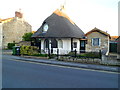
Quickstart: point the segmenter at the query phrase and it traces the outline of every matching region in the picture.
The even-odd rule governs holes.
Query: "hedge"
[[[37,47],[33,46],[21,46],[20,50],[20,54],[23,55],[30,55],[39,54],[38,49]]]

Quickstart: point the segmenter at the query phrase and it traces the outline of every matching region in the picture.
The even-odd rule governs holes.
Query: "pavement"
[[[116,72],[120,72],[120,67],[108,66],[98,65],[88,64],[84,64],[72,62],[68,62],[60,61],[53,59],[48,59],[42,58],[44,59],[40,58],[37,58],[33,56],[16,56],[10,55],[11,57],[11,59],[19,60],[26,61],[34,62],[47,64],[58,65],[71,67],[82,68],[87,69],[100,70],[105,71]]]

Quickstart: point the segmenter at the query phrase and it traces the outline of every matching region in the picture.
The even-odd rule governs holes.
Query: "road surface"
[[[54,65],[48,64],[39,63],[24,61],[20,60],[12,59],[10,55],[3,55],[3,59],[2,59],[3,64],[2,65],[3,69],[2,78],[3,88],[118,88],[118,73],[104,72],[95,70],[95,71],[83,69],[79,69],[72,67],[67,67]]]

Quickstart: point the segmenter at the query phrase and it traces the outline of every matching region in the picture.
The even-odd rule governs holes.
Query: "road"
[[[13,59],[11,59],[11,56],[3,55],[2,64],[3,62],[2,67],[3,65],[2,82],[3,88],[118,88],[118,74],[116,73],[107,72],[87,70],[74,68],[72,67],[67,67],[54,65],[38,63],[30,62],[26,61],[22,61]]]

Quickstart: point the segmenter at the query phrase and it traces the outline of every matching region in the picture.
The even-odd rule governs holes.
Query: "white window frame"
[[[92,46],[101,46],[101,39],[99,38],[92,38]],[[99,44],[98,45],[94,45],[93,41],[94,43],[94,39],[99,39]]]
[[[60,38],[58,41],[58,48],[63,48],[63,42]]]

